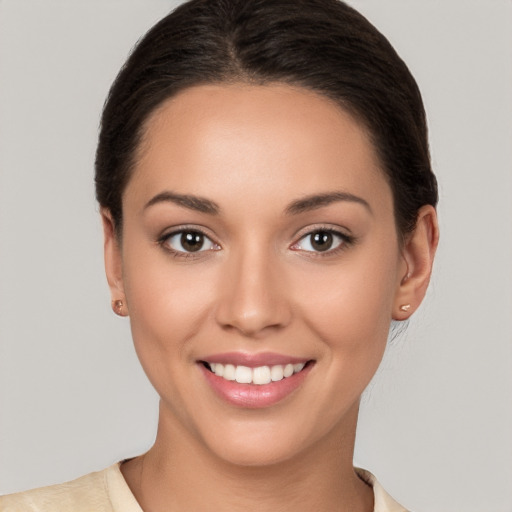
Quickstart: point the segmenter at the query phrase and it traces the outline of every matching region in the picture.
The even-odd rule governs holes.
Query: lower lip
[[[208,369],[202,363],[198,363],[207,381],[216,394],[226,401],[235,406],[249,408],[262,408],[274,405],[283,400],[294,392],[303,382],[313,365],[309,364],[301,371],[281,380],[262,385],[248,384],[241,384],[234,381],[229,381],[216,375]]]

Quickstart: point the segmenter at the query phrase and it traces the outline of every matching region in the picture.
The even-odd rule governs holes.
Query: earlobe
[[[425,295],[430,279],[435,254],[439,239],[439,231],[436,210],[432,205],[425,205],[419,210],[415,229],[406,239],[402,252],[405,270],[398,287],[394,305],[393,320],[407,320],[421,303]]]
[[[120,316],[128,316],[124,288],[122,269],[122,258],[120,242],[116,232],[113,220],[109,209],[101,208],[101,214],[104,237],[104,254],[105,268],[107,280],[110,290],[112,302],[112,308],[114,312]]]

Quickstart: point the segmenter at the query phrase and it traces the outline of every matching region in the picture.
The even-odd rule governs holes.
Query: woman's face
[[[117,296],[124,294],[137,353],[148,376],[161,398],[161,423],[169,433],[227,461],[251,465],[266,464],[286,460],[354,431],[360,395],[374,374],[382,357],[401,281],[407,269],[400,252],[394,220],[392,194],[367,135],[358,123],[328,100],[309,91],[288,86],[206,85],[190,88],[163,104],[148,122],[135,170],[123,196],[123,236],[120,250],[113,239],[107,241],[107,270]]]

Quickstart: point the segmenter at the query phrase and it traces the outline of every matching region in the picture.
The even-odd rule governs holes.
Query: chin
[[[290,439],[284,439],[276,437],[263,439],[247,439],[247,437],[241,437],[233,441],[225,443],[221,446],[217,443],[213,446],[210,446],[210,450],[220,459],[226,463],[232,465],[250,468],[265,467],[287,462],[298,456],[301,451]]]
[[[321,429],[310,429],[307,422],[284,421],[274,417],[272,420],[260,418],[250,421],[226,421],[223,426],[209,429],[203,435],[203,444],[216,458],[233,465],[247,467],[266,467],[292,461],[293,459],[301,457],[314,445],[318,445],[325,436]]]

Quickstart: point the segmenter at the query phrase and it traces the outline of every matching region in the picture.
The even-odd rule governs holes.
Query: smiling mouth
[[[261,366],[252,368],[247,366],[239,365],[216,363],[201,361],[205,368],[219,377],[227,381],[235,381],[240,384],[264,385],[283,380],[303,371],[304,368],[313,363],[313,361],[308,361],[304,363],[290,363],[283,365]]]

